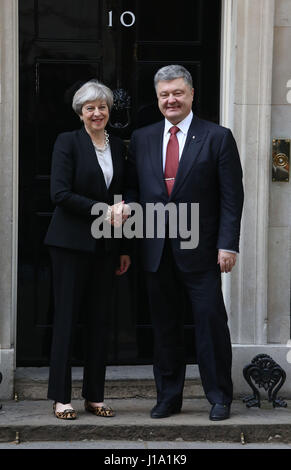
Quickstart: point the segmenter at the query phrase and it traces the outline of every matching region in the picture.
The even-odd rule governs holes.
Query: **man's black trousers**
[[[233,390],[231,375],[232,352],[226,312],[221,289],[221,276],[219,264],[206,271],[181,272],[176,266],[171,247],[170,240],[166,239],[164,251],[158,271],[146,273],[148,291],[155,342],[154,372],[157,390],[157,402],[164,402],[174,406],[179,406],[182,402],[182,397],[185,375],[185,366],[183,333],[184,319],[181,298],[181,289],[185,289],[190,301],[195,329],[196,355],[203,387],[207,398],[210,403],[230,404],[232,400]]]

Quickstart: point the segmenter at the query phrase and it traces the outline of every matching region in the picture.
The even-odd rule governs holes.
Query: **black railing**
[[[287,403],[280,397],[277,398],[277,394],[283,385],[286,379],[286,373],[268,354],[259,354],[253,358],[250,364],[244,367],[243,374],[245,379],[253,391],[253,395],[247,396],[243,400],[248,408],[253,407],[261,407],[261,398],[260,393],[256,385],[268,392],[268,401],[273,403],[273,407],[287,407]]]

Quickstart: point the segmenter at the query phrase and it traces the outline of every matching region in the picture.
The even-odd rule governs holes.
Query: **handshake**
[[[127,219],[130,215],[131,214],[131,210],[130,206],[124,203],[124,200],[113,205],[108,207],[108,210],[106,215],[105,220],[113,226],[116,227],[121,227],[121,226]]]

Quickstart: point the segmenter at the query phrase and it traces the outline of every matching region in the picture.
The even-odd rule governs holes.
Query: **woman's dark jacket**
[[[125,243],[119,239],[95,239],[91,233],[91,225],[96,217],[91,215],[91,207],[99,201],[110,205],[114,204],[114,195],[122,195],[124,190],[124,175],[126,148],[121,138],[109,135],[109,139],[113,166],[113,177],[110,185],[107,189],[102,169],[99,165],[94,147],[90,137],[83,126],[80,130],[63,133],[58,136],[54,146],[52,161],[51,178],[51,199],[56,206],[44,241],[47,245],[89,252],[108,251],[114,250],[117,254],[127,254],[127,248]]]

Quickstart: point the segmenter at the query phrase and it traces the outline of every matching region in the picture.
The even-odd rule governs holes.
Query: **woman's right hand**
[[[115,227],[119,227],[126,221],[130,214],[130,207],[122,201],[118,203],[111,206],[110,205],[111,214],[111,218],[110,223]]]

